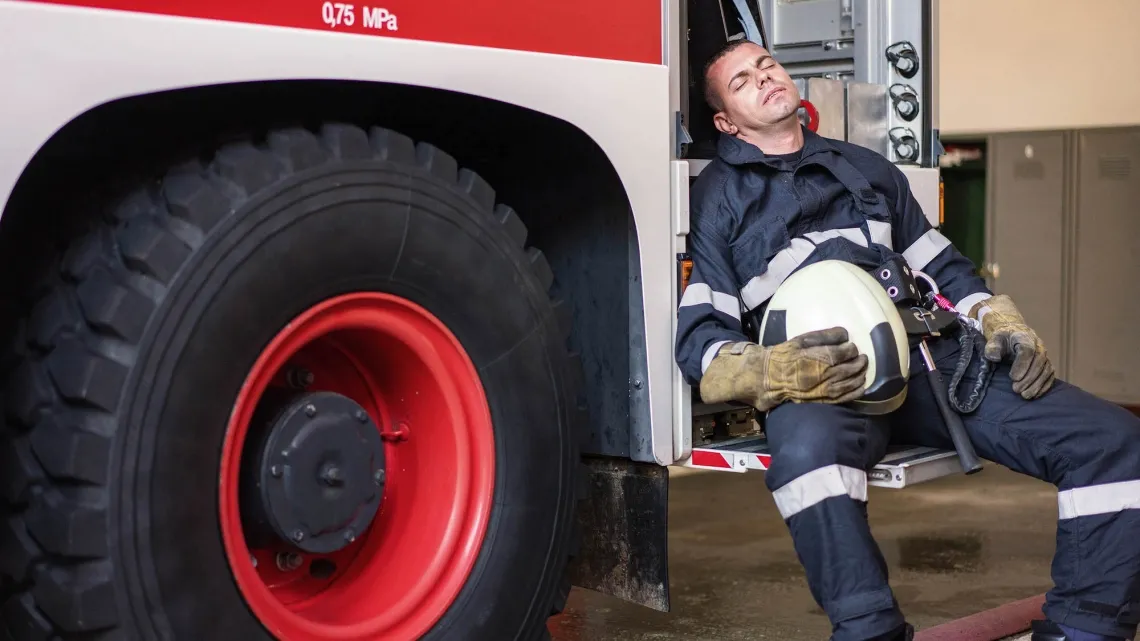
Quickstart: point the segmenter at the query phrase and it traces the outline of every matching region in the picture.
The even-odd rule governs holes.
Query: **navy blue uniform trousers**
[[[1048,393],[1028,402],[1012,391],[1008,362],[999,365],[979,409],[963,416],[964,425],[980,457],[1053,484],[1058,488],[1058,517],[1052,575],[1054,586],[1047,594],[1044,612],[1051,621],[1094,633],[1133,638],[1140,611],[1140,417],[1058,379]],[[812,593],[833,624],[833,641],[876,640],[905,621],[888,585],[887,567],[867,522],[867,471],[883,457],[889,442],[953,449],[927,381],[918,377],[926,370],[917,350],[911,350],[911,379],[905,404],[891,415],[871,417],[838,405],[785,403],[769,412],[765,425],[774,458],[765,480],[790,531]],[[947,336],[928,342],[946,382],[957,366],[958,344],[955,337]],[[981,356],[976,355],[960,388],[966,390],[975,383]],[[979,492],[986,492],[985,471],[971,478]]]

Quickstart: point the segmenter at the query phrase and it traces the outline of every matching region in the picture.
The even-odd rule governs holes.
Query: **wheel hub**
[[[383,444],[379,429],[365,409],[348,397],[332,392],[303,393],[291,399],[270,425],[260,447],[245,476],[249,487],[246,492],[253,528],[263,535],[270,534],[309,553],[328,554],[348,546],[368,527],[378,510],[383,494],[385,475]]]
[[[290,320],[264,347],[239,390],[223,444],[218,497],[222,540],[237,587],[260,623],[277,637],[299,641],[358,641],[421,638],[444,616],[463,590],[480,555],[494,503],[497,453],[494,426],[480,373],[455,334],[425,308],[395,295],[379,292],[355,292],[322,301]],[[375,500],[363,493],[348,497],[365,480],[377,487]],[[307,527],[298,543],[292,535],[296,523]],[[350,398],[371,416],[356,418],[357,407]],[[300,504],[299,496],[313,497],[312,504]],[[371,465],[355,465],[358,454]],[[357,540],[343,547],[346,536]]]

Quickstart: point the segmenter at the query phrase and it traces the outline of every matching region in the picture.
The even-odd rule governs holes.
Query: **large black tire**
[[[320,300],[348,291],[382,291],[404,296],[434,313],[456,335],[478,368],[493,418],[496,458],[494,507],[477,563],[458,597],[426,638],[508,641],[547,638],[546,619],[563,607],[569,590],[563,572],[576,544],[572,535],[579,462],[576,435],[581,427],[578,363],[567,350],[569,318],[564,305],[548,297],[553,275],[540,251],[525,248],[526,230],[514,211],[497,203],[492,187],[441,150],[384,129],[335,124],[315,132],[299,129],[274,130],[262,141],[225,145],[208,161],[178,166],[110,208],[95,229],[63,253],[42,297],[28,316],[10,359],[2,472],[9,513],[0,538],[0,566],[8,597],[1,614],[10,639],[162,639],[226,641],[272,638],[244,602],[227,564],[218,524],[219,455],[226,425],[238,391],[259,351],[288,320]]]

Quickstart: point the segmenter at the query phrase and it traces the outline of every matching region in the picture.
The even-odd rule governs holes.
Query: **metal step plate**
[[[963,471],[958,455],[955,451],[928,447],[912,446],[901,446],[889,449],[887,454],[868,474],[869,485],[899,489],[916,484],[957,473],[962,475]]]
[[[899,445],[889,447],[886,455],[868,474],[869,485],[898,489],[944,476],[963,472],[955,451],[928,447]],[[684,467],[743,473],[749,470],[766,470],[770,467],[772,458],[765,436],[747,436],[693,448],[692,458],[680,465]]]

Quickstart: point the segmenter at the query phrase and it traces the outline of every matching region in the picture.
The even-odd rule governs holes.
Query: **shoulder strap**
[[[835,152],[832,157],[833,161],[826,166],[853,196],[857,208],[866,216],[879,219],[890,219],[890,209],[883,195],[873,189],[864,174],[860,171],[841,153]]]

